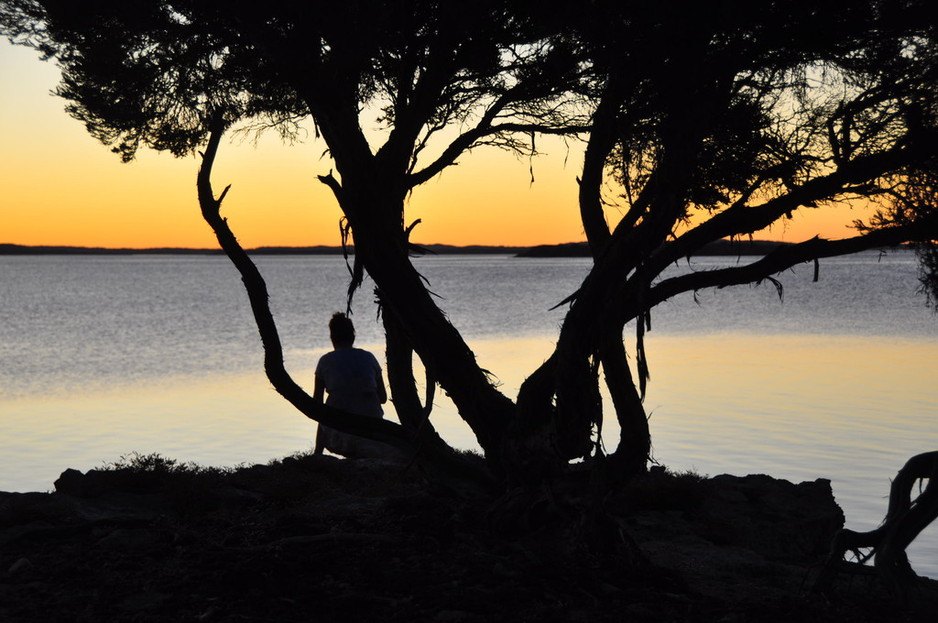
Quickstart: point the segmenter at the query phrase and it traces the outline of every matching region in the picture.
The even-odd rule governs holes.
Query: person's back
[[[321,381],[328,396],[324,403],[328,405],[357,414],[378,417],[383,415],[378,389],[378,382],[381,377],[381,369],[377,360],[370,352],[354,347],[338,348],[320,358],[315,375]]]

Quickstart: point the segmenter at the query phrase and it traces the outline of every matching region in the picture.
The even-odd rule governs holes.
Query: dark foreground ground
[[[471,622],[490,621],[635,621],[804,622],[937,621],[932,582],[923,580],[912,605],[901,609],[875,580],[861,574],[842,573],[834,590],[822,595],[809,590],[831,537],[844,520],[826,481],[796,485],[764,476],[700,478],[656,471],[630,489],[608,498],[592,522],[573,512],[548,491],[482,508],[430,491],[418,474],[402,465],[375,461],[343,461],[328,457],[298,456],[268,465],[223,472],[180,466],[158,457],[135,457],[114,469],[64,473],[54,493],[0,493],[0,621],[130,621],[280,622],[303,621]]]

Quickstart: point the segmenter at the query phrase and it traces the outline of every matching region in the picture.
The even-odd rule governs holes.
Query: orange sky
[[[64,114],[64,101],[48,94],[59,80],[55,66],[39,61],[36,52],[0,40],[0,243],[118,247],[216,247],[208,226],[201,220],[195,194],[196,156],[180,159],[153,152],[142,153],[128,166],[86,134],[81,124]],[[547,153],[533,162],[535,182],[530,184],[529,162],[495,150],[479,151],[416,191],[408,206],[407,220],[422,219],[412,238],[421,243],[520,245],[571,242],[585,239],[575,206],[578,147],[567,148],[563,142],[542,140],[538,146]],[[234,139],[220,148],[213,181],[217,189],[233,184],[222,211],[245,247],[339,244],[337,223],[341,214],[330,193],[315,177],[330,170],[329,160],[320,158],[325,145],[312,141],[284,147],[272,133],[255,145],[252,141]],[[845,209],[836,211],[824,210],[758,237],[794,241],[818,234],[835,239],[849,233],[843,226],[863,214]]]

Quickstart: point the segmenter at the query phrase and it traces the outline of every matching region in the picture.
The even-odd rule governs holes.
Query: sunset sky
[[[179,159],[153,152],[141,153],[135,162],[125,165],[64,112],[64,101],[49,94],[60,78],[54,64],[41,62],[33,50],[0,43],[0,243],[146,248],[151,247],[215,247],[214,238],[198,212],[194,181],[199,162],[195,156]],[[421,243],[520,245],[572,242],[585,239],[576,208],[576,178],[579,168],[579,145],[542,141],[538,145],[546,154],[532,162],[492,149],[476,152],[416,191],[408,204],[407,220],[422,219],[412,238]],[[338,245],[340,212],[330,192],[315,177],[331,170],[323,142],[312,139],[286,147],[272,134],[256,142],[245,137],[230,139],[220,150],[213,179],[217,190],[233,184],[222,210],[244,247]],[[844,226],[864,214],[847,209],[817,212],[764,233],[758,238],[795,241],[816,235],[835,239],[850,233]]]

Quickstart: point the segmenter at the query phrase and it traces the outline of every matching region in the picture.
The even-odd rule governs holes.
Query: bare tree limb
[[[916,455],[909,459],[896,475],[890,488],[888,511],[881,526],[869,532],[857,532],[844,528],[835,535],[827,561],[814,583],[813,589],[822,591],[829,590],[839,572],[853,573],[865,569],[864,565],[872,558],[876,575],[891,589],[900,602],[908,602],[915,584],[916,576],[909,562],[906,550],[919,534],[938,517],[938,452],[934,451]],[[910,494],[918,481],[927,481],[924,490],[913,501]],[[846,562],[845,555],[849,552],[853,554],[856,562]],[[860,550],[870,550],[864,554]]]
[[[746,265],[729,268],[696,272],[666,279],[650,288],[646,305],[652,307],[678,294],[713,287],[722,287],[757,282],[802,263],[824,258],[850,254],[870,249],[900,244],[910,239],[925,238],[929,235],[922,226],[906,225],[880,229],[842,240],[827,240],[816,238],[794,245],[780,247],[759,260]]]
[[[570,135],[581,134],[590,128],[586,125],[574,125],[561,127],[539,124],[513,123],[505,123],[492,126],[480,124],[474,128],[460,135],[449,144],[440,157],[422,169],[413,173],[408,176],[408,185],[413,188],[431,179],[445,169],[455,164],[458,157],[475,146],[477,142],[486,137],[502,134],[530,133],[558,135]]]
[[[794,213],[798,209],[835,196],[854,184],[861,184],[879,176],[885,171],[893,170],[904,162],[914,159],[918,154],[907,147],[898,147],[880,153],[857,158],[840,166],[830,174],[813,179],[783,195],[756,206],[738,204],[716,215],[677,238],[675,242],[658,252],[648,265],[659,271],[669,264],[691,255],[709,242],[733,236],[750,234],[762,230],[786,215]]]

